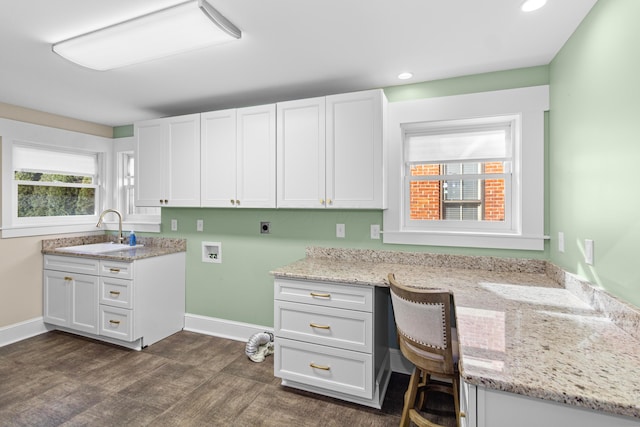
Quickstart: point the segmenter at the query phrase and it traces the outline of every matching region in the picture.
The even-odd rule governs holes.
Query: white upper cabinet
[[[276,208],[276,123],[275,119],[276,109],[274,104],[268,105],[203,113],[201,118],[202,134],[201,148],[202,152],[201,166],[202,170],[201,203],[202,207],[231,207]]]
[[[291,101],[277,104],[277,138],[278,168],[277,181],[278,207],[313,208],[321,208],[325,206],[325,97]]]
[[[177,207],[189,207],[200,206],[200,114],[187,115],[139,122],[135,124],[134,131],[136,142],[136,206]]]
[[[278,207],[293,208],[328,208],[385,209],[384,184],[383,146],[385,127],[386,98],[381,90],[367,91],[294,101],[278,104]]]

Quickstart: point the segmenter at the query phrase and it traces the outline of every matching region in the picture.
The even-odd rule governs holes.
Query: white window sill
[[[544,250],[544,240],[549,238],[546,236],[527,236],[516,234],[497,233],[443,232],[391,231],[385,231],[383,234],[383,243],[388,244],[396,244],[419,245],[464,247],[521,250]]]

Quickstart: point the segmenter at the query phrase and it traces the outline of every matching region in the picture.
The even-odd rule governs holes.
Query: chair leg
[[[405,393],[404,400],[404,404],[402,413],[402,417],[400,423],[400,427],[408,427],[410,423],[410,410],[413,408],[415,401],[419,383],[420,383],[421,371],[416,367],[415,367],[410,379],[409,385]]]
[[[459,377],[455,376],[454,377],[452,381],[453,389],[454,406],[456,418],[456,425],[457,427],[461,427],[460,416],[460,405],[459,398],[460,390]]]

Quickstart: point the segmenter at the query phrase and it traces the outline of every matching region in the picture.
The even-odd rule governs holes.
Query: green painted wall
[[[640,306],[640,269],[635,267],[640,239],[640,199],[638,195],[640,147],[640,57],[637,50],[640,45],[640,27],[636,24],[640,13],[640,0],[599,0],[590,13],[553,61],[550,67],[551,96],[549,169],[551,214],[550,219],[551,242],[550,257],[553,262],[571,272],[577,273],[631,303]],[[594,239],[594,265],[586,265],[584,261],[584,239]],[[565,253],[559,253],[557,245],[557,234],[560,230],[565,234]]]

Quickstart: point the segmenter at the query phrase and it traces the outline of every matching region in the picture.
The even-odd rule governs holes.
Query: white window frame
[[[101,233],[105,230],[96,229],[97,215],[104,207],[105,199],[111,192],[110,175],[112,155],[112,139],[65,130],[15,121],[7,119],[0,119],[0,130],[2,161],[2,215],[1,232],[2,238],[78,232],[90,232]],[[19,144],[65,151],[76,152],[94,153],[100,158],[98,184],[98,203],[96,215],[67,218],[62,217],[40,218],[36,220],[17,220],[17,188],[14,184],[14,171],[12,159],[13,144]]]
[[[383,242],[391,244],[403,244],[532,250],[544,250],[544,112],[549,110],[549,86],[531,87],[391,103],[388,107],[389,135],[387,149],[388,173],[388,209],[383,212],[384,227]],[[491,226],[469,228],[465,226],[447,227],[442,225],[417,230],[407,226],[404,215],[408,200],[403,178],[405,165],[403,159],[404,129],[418,124],[465,120],[469,121],[500,116],[518,117],[519,130],[515,132],[516,143],[513,154],[512,179],[511,223],[508,228],[491,230]]]

